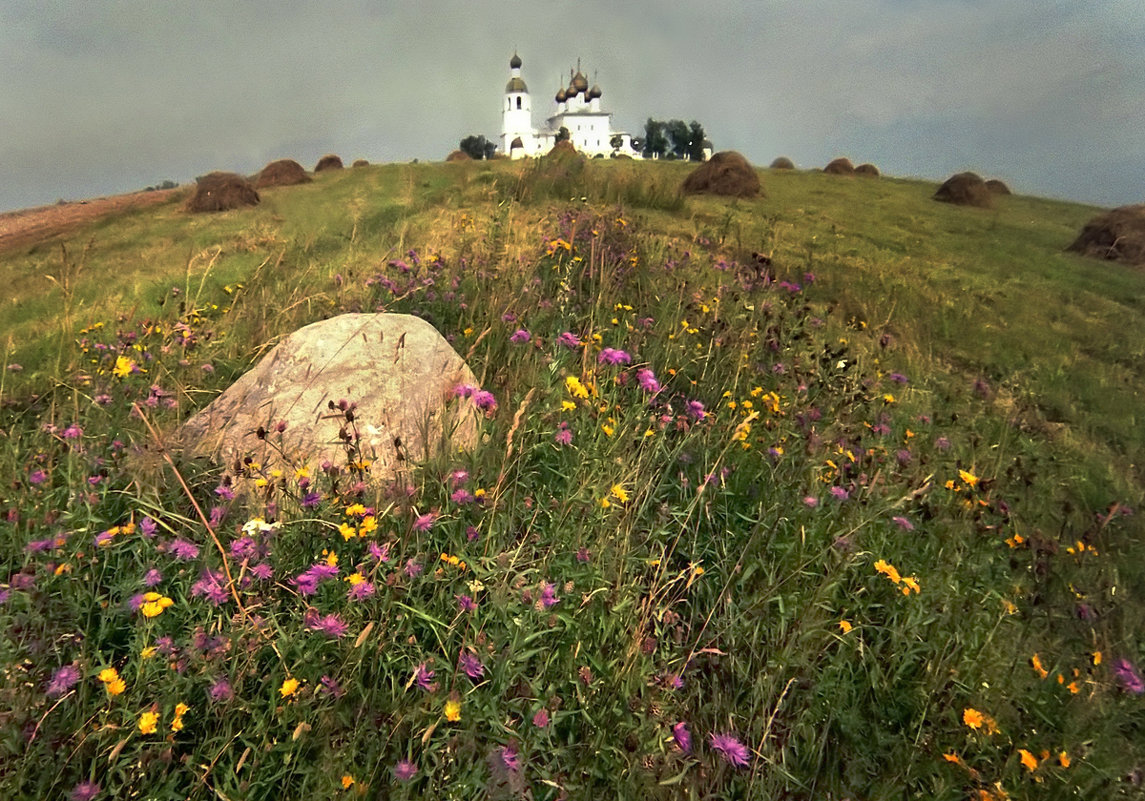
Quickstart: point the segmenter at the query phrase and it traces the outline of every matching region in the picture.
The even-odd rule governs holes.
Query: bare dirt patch
[[[7,212],[0,214],[0,254],[9,251],[73,232],[84,225],[114,213],[156,205],[164,202],[183,190],[177,188],[168,190],[145,191]]]

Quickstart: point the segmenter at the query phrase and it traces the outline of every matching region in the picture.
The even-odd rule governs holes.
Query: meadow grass
[[[4,797],[295,798],[1136,798],[1143,778],[1142,572],[1131,556],[1142,545],[1140,373],[1143,274],[1059,253],[1093,209],[1017,196],[990,211],[953,208],[928,200],[933,184],[767,171],[765,199],[681,198],[685,164],[496,163],[375,166],[319,175],[313,184],[269,190],[257,209],[191,217],[172,204],[101,222],[58,248],[39,246],[3,258],[11,296],[0,312],[12,369],[3,373],[0,522],[0,786]],[[439,458],[391,483],[370,482],[354,452],[342,463],[268,471],[257,465],[207,465],[165,450],[176,427],[297,326],[346,311],[414,312],[439,328],[496,398],[476,451]]]

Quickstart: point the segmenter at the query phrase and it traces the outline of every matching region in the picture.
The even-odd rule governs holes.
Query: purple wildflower
[[[61,436],[65,439],[78,439],[82,437],[83,433],[83,429],[76,424],[73,423],[61,432]]]
[[[685,722],[682,721],[675,724],[672,728],[672,732],[675,743],[684,754],[690,753],[692,746],[692,736]]]
[[[545,708],[542,708],[536,712],[532,719],[533,725],[538,728],[547,728],[550,723],[550,718],[549,714]]]
[[[386,543],[380,546],[375,541],[370,541],[367,546],[367,550],[370,555],[375,561],[384,563],[389,561],[390,557],[390,544]]]
[[[910,381],[908,379],[904,374],[893,372],[888,375],[888,377],[890,380],[900,384],[906,384]]]
[[[463,488],[459,488],[452,493],[451,499],[455,504],[464,505],[474,502],[475,498],[469,491]]]
[[[609,348],[604,348],[598,356],[598,363],[602,364],[617,365],[631,364],[631,357],[626,351]]]
[[[144,603],[144,595],[140,593],[132,596],[128,601],[128,607],[131,612],[137,612]]]
[[[414,531],[425,532],[431,528],[437,516],[434,512],[431,512],[421,515],[416,518],[413,524]]]
[[[951,449],[951,442],[946,436],[941,436],[936,439],[934,444],[935,448],[941,451],[945,451]]]
[[[702,402],[696,400],[692,400],[687,403],[687,413],[698,421],[706,419],[707,413]]]
[[[409,578],[414,578],[421,574],[423,570],[423,566],[412,558],[407,560],[404,569],[404,571]]]
[[[849,497],[849,492],[845,488],[838,486],[832,486],[830,490],[831,495],[838,500],[843,501],[847,500]]]
[[[346,691],[337,681],[328,675],[323,675],[320,679],[320,689],[323,694],[331,697],[338,698],[344,696]]]
[[[472,612],[477,609],[477,605],[469,595],[463,594],[455,596],[460,610],[461,612]]]
[[[140,522],[140,530],[142,535],[148,538],[154,537],[157,531],[157,522],[147,515]]]
[[[581,346],[581,342],[575,335],[567,331],[559,335],[558,340],[557,338],[558,343],[570,349],[575,349]]]
[[[200,551],[199,547],[195,544],[181,538],[177,538],[168,544],[168,550],[177,560],[184,561],[191,561],[198,558]]]
[[[466,651],[461,653],[459,657],[458,664],[459,668],[471,679],[475,680],[480,678],[484,675],[485,667],[478,657],[474,653]]]
[[[895,516],[891,518],[897,525],[905,531],[914,531],[914,526],[907,518],[900,516]]]
[[[579,563],[586,563],[590,561],[592,557],[590,551],[584,547],[577,549],[576,558]]]
[[[637,380],[641,388],[645,391],[653,394],[657,393],[662,389],[654,373],[651,369],[644,368],[637,371]]]
[[[512,772],[516,772],[520,770],[519,756],[514,746],[511,744],[500,748],[500,758],[505,768]]]
[[[71,664],[67,664],[57,669],[53,674],[45,689],[46,694],[53,697],[62,695],[78,682],[80,675],[78,668]]]
[[[352,584],[347,594],[348,599],[354,601],[362,601],[374,595],[376,591],[375,585],[368,581],[365,580]]]
[[[97,783],[93,781],[85,781],[77,784],[73,787],[69,796],[70,801],[93,801],[99,794],[101,790],[101,786]]]
[[[210,511],[209,522],[211,528],[217,528],[222,522],[226,514],[226,508],[221,506],[213,506]]]
[[[546,610],[555,605],[560,600],[555,593],[555,584],[547,582],[542,582],[541,587],[540,603]]]
[[[471,397],[477,390],[477,388],[469,384],[459,384],[454,387],[453,392],[455,396],[465,398]]]
[[[491,392],[484,390],[478,390],[473,393],[472,400],[475,406],[480,409],[486,411],[494,411],[497,407],[497,403],[495,397]]]
[[[310,609],[304,614],[304,625],[310,630],[323,634],[332,639],[338,639],[344,636],[348,629],[347,624],[336,614],[320,615],[316,610]]]
[[[230,701],[233,697],[233,690],[228,680],[224,678],[214,683],[208,690],[208,695],[212,701],[219,702]]]
[[[316,491],[312,491],[304,494],[301,503],[302,508],[310,509],[315,508],[319,505],[322,499],[321,493]]]
[[[410,760],[400,760],[395,766],[393,770],[395,778],[400,781],[405,782],[413,778],[417,772],[416,766]]]
[[[215,488],[214,493],[223,500],[233,500],[235,496],[231,487],[227,485],[223,484]]]
[[[557,444],[566,446],[571,444],[572,440],[572,433],[567,422],[563,420],[559,425],[559,429],[554,436],[554,440]]]
[[[270,564],[264,562],[251,566],[249,572],[252,576],[261,581],[268,581],[273,578],[274,570]]]
[[[225,576],[222,573],[208,569],[203,570],[198,580],[192,585],[191,592],[193,597],[202,596],[208,598],[216,607],[226,601],[229,597]]]
[[[803,502],[806,506],[810,508],[814,508],[818,506],[819,502],[817,498],[813,496],[808,495],[803,498]]]
[[[1114,675],[1125,691],[1137,695],[1145,694],[1145,682],[1133,664],[1127,658],[1122,658],[1113,663],[1113,671]]]
[[[38,485],[42,483],[46,480],[47,476],[46,472],[40,468],[29,474],[28,480],[31,485]]]
[[[257,545],[250,535],[245,535],[231,542],[230,547],[231,556],[237,559],[251,558],[257,554]]]
[[[518,329],[510,336],[510,342],[517,344],[530,341],[531,337],[530,333],[524,329]]]
[[[749,749],[737,739],[734,735],[713,733],[709,739],[710,746],[715,750],[730,764],[736,767],[743,767],[749,764]]]
[[[427,664],[423,662],[416,666],[413,676],[413,682],[417,684],[420,688],[428,692],[435,692],[438,686],[433,680],[436,674],[434,670],[428,668]]]

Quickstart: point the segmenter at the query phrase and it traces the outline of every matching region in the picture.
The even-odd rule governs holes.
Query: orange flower
[[[1018,753],[1020,757],[1021,763],[1028,771],[1032,773],[1038,768],[1039,762],[1037,758],[1032,753],[1025,749],[1019,749]]]
[[[977,730],[981,728],[987,718],[980,712],[972,708],[966,708],[963,713],[963,720],[965,724],[972,729]]]
[[[1042,680],[1048,677],[1048,671],[1044,669],[1038,653],[1035,653],[1030,659],[1030,663],[1035,672],[1036,672]]]

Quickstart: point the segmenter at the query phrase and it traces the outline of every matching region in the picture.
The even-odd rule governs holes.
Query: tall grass
[[[1070,442],[1023,392],[1041,392],[1037,369],[1018,375],[1005,350],[941,346],[971,325],[924,301],[945,282],[986,283],[952,243],[1008,225],[910,205],[921,189],[907,182],[831,184],[826,176],[771,177],[768,201],[689,200],[682,208],[602,204],[643,165],[588,164],[568,199],[519,164],[370,167],[271,194],[262,209],[195,221],[155,212],[155,233],[173,238],[153,283],[124,305],[103,304],[93,283],[80,328],[60,342],[64,371],[42,360],[6,374],[0,464],[4,481],[0,592],[0,785],[6,798],[97,797],[692,798],[1133,798],[1141,766],[1140,573],[1129,556],[1140,543],[1138,485],[1080,453],[1090,441],[1119,446],[1096,429]],[[473,453],[426,463],[409,484],[365,483],[349,464],[271,472],[164,456],[166,437],[287,331],[338,312],[374,309],[420,314],[447,336],[498,400]],[[83,273],[118,299],[103,252],[119,251],[97,240]],[[653,165],[645,196],[662,196],[680,165]],[[1039,233],[1012,249],[1028,262],[1047,259]],[[1035,204],[1056,231],[1079,211]],[[847,209],[862,191],[874,192],[880,212]],[[1061,274],[1012,278],[1057,287]]]

